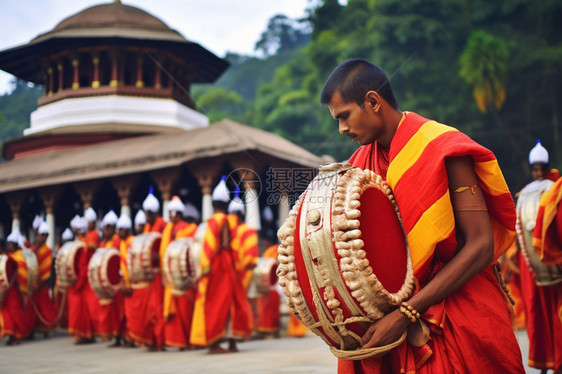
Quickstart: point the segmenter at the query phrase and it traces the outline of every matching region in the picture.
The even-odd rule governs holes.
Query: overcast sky
[[[221,58],[228,51],[244,54],[254,54],[253,50],[255,43],[266,28],[269,19],[276,14],[284,14],[291,18],[299,18],[305,15],[305,8],[311,4],[315,4],[316,0],[284,0],[280,1],[260,0],[121,0],[124,4],[140,8],[159,18],[171,28],[176,30],[189,40],[197,42]],[[0,17],[0,50],[25,44],[38,35],[51,30],[61,21],[69,16],[94,5],[112,2],[112,0],[1,0]],[[9,80],[14,77],[0,70],[0,95],[9,89]]]

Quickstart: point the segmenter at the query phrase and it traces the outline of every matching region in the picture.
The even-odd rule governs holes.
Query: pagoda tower
[[[37,108],[32,114],[30,127],[24,131],[24,137],[6,142],[1,155],[8,160],[48,150],[63,149],[133,136],[193,129],[208,126],[210,120],[198,111],[190,95],[190,86],[195,83],[213,83],[224,71],[229,64],[198,44],[188,40],[157,18],[138,8],[115,1],[88,8],[61,21],[50,31],[39,35],[26,44],[0,52],[0,68],[24,80],[43,85],[44,91]]]

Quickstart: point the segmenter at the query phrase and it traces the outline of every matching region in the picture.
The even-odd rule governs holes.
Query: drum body
[[[153,280],[155,276],[160,270],[159,252],[161,240],[161,234],[156,232],[151,232],[135,236],[131,243],[131,246],[127,254],[127,264],[131,279],[131,282],[135,283],[144,282],[149,282]]]
[[[253,270],[252,278],[252,282],[254,285],[258,294],[264,296],[269,294],[275,287],[278,281],[278,277],[276,273],[279,263],[276,259],[267,257],[259,257],[257,265]]]
[[[59,249],[55,261],[55,269],[57,276],[57,281],[60,286],[65,287],[72,286],[78,278],[79,274],[79,265],[81,257],[84,255],[85,245],[82,241],[68,241]]]
[[[413,268],[406,240],[395,201],[391,191],[382,178],[371,171],[354,168],[349,164],[331,164],[321,168],[317,177],[313,180],[292,209],[288,218],[277,234],[281,241],[278,259],[280,264],[278,269],[279,283],[286,297],[291,311],[311,330],[332,347],[332,352],[339,357],[335,350],[348,351],[362,347],[361,338],[370,324],[394,309],[410,296],[414,288]]]
[[[548,286],[562,282],[562,265],[547,265],[542,262],[538,253],[534,252],[532,241],[540,200],[543,194],[551,188],[554,183],[547,179],[530,182],[520,193],[517,202],[517,220],[516,224],[517,238],[520,247],[527,264],[535,274],[535,283],[539,286]]]
[[[13,279],[17,271],[17,265],[15,261],[11,259],[8,255],[4,254],[0,254],[0,302],[4,299],[5,294],[10,287],[10,283]]]
[[[27,268],[27,286],[30,293],[34,291],[38,288],[39,276],[39,266],[36,254],[32,250],[27,248],[23,248],[22,253],[25,259]]]
[[[168,245],[163,259],[162,270],[164,278],[167,284],[173,286],[175,290],[182,291],[186,290],[190,288],[195,288],[200,277],[199,265],[202,246],[196,242],[194,238],[181,238],[173,241]]]
[[[88,280],[93,290],[100,299],[110,299],[120,290],[122,282],[122,276],[120,272],[120,254],[118,250],[114,248],[98,248],[94,253],[91,258],[88,265]]]

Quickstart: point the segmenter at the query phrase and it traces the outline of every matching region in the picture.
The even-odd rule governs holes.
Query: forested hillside
[[[316,8],[308,10],[308,17],[303,20],[294,20],[281,15],[272,18],[256,45],[256,56],[226,55],[232,66],[214,85],[194,87],[192,93],[199,110],[207,114],[213,123],[225,117],[283,135],[318,155],[329,154],[340,160],[346,159],[357,145],[338,134],[336,122],[331,118],[327,109],[319,104],[319,93],[325,80],[335,66],[349,57],[366,58],[382,67],[389,75],[401,109],[413,111],[460,129],[493,151],[497,156],[512,190],[520,189],[530,178],[527,163],[528,152],[539,137],[550,153],[553,166],[562,167],[562,152],[560,116],[562,105],[562,28],[556,24],[562,17],[562,1],[512,0],[493,2],[482,0],[348,0],[344,7],[335,0],[323,0]],[[12,94],[0,97],[0,141],[8,137],[21,135],[21,129],[28,126],[30,108],[35,106],[40,91],[22,86]],[[11,101],[19,90],[17,101],[28,100],[16,115],[17,106]],[[35,97],[25,98],[24,93]]]

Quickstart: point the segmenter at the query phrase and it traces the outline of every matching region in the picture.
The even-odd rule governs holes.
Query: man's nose
[[[339,123],[339,130],[340,134],[344,134],[349,131],[349,127],[345,122],[345,121],[340,120]]]

